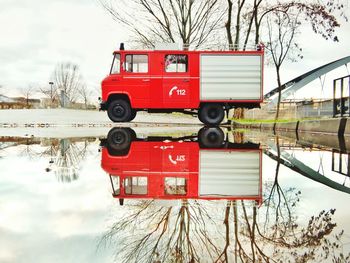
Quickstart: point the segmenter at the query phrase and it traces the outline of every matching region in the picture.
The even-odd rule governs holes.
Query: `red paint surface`
[[[220,199],[233,200],[255,200],[260,203],[262,199],[261,184],[261,165],[260,168],[260,192],[258,196],[199,196],[199,176],[200,168],[199,153],[201,150],[197,142],[163,142],[135,141],[130,144],[129,152],[123,156],[111,156],[105,146],[102,150],[102,154],[101,167],[111,176],[119,176],[120,182],[120,191],[119,195],[113,195],[117,198],[134,199],[162,199],[166,200],[183,199],[195,199],[216,200]],[[141,177],[146,177],[148,182],[147,189],[147,194],[139,195],[125,194],[124,183],[125,179],[129,177]],[[184,178],[188,181],[186,182],[187,192],[185,195],[173,195],[165,194],[165,177]],[[258,153],[261,161],[262,149],[201,149],[207,151],[254,151]]]
[[[102,101],[107,101],[109,96],[115,94],[124,94],[128,96],[131,104],[131,107],[135,109],[198,109],[200,104],[200,55],[205,54],[228,55],[226,54],[241,55],[260,55],[263,63],[264,51],[260,51],[166,51],[131,51],[125,50],[113,52],[120,54],[120,73],[107,76],[102,82]],[[125,56],[130,54],[148,55],[148,73],[134,73],[126,72],[123,68]],[[188,56],[188,71],[185,73],[175,73],[165,72],[164,57],[169,54],[184,54]],[[261,87],[261,98],[257,100],[221,100],[222,103],[261,103],[263,99],[263,92]],[[171,90],[176,86],[176,90]],[[261,71],[263,72],[263,65]]]

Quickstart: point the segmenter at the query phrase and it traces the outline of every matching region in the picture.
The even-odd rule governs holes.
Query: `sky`
[[[128,32],[109,15],[101,6],[97,0],[52,0],[48,1],[34,0],[0,0],[0,83],[3,87],[0,92],[9,95],[19,95],[17,90],[32,85],[47,86],[55,67],[58,63],[70,61],[79,65],[83,76],[88,86],[95,91],[95,96],[99,97],[99,88],[101,80],[107,75],[111,64],[113,50],[118,49],[120,42],[126,42],[129,38]],[[317,36],[308,28],[304,29],[300,37],[300,43],[303,50],[304,59],[297,63],[289,63],[284,64],[282,79],[285,82],[314,68],[350,54],[348,46],[350,39],[350,23],[344,23],[337,33],[340,43],[328,42]],[[264,76],[265,92],[273,89],[276,85],[274,69],[267,65]],[[317,82],[317,89],[309,89],[305,96],[321,97],[322,93]],[[333,76],[347,75],[345,67]],[[330,86],[334,76],[326,77]],[[331,86],[327,90],[331,90]]]
[[[8,94],[12,94],[16,88],[20,88],[32,84],[47,85],[56,65],[61,62],[70,61],[79,65],[84,78],[88,86],[94,88],[99,87],[101,80],[105,77],[109,70],[112,58],[112,52],[119,47],[119,42],[125,39],[125,33],[106,13],[96,0],[53,0],[49,1],[33,0],[21,0],[17,1],[7,0],[0,0],[0,70],[1,82]]]

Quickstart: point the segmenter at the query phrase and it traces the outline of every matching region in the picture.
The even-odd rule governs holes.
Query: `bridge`
[[[335,69],[345,65],[350,62],[350,56],[345,57],[326,64],[310,71],[301,75],[289,81],[281,86],[281,101],[282,101],[309,83]],[[278,87],[263,95],[265,100],[272,99],[267,103],[267,107],[273,107],[277,105],[278,100],[278,96],[277,96],[279,89]]]
[[[264,150],[265,155],[266,155],[277,162],[298,173],[312,180],[322,184],[331,188],[345,193],[350,194],[350,187],[344,184],[339,183],[326,176],[319,171],[313,169],[298,159],[293,155],[284,150],[279,146],[275,144],[269,143],[269,148]],[[349,178],[349,171],[345,174],[338,171],[334,171],[340,174],[345,178]],[[276,153],[279,152],[279,154]],[[322,162],[322,160],[319,161]],[[333,163],[332,166],[333,168]]]

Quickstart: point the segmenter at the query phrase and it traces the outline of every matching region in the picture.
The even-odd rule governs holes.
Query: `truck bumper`
[[[102,111],[108,110],[107,109],[107,103],[103,101],[101,101],[100,104],[99,111],[103,110]]]

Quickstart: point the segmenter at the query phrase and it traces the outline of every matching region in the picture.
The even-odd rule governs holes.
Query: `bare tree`
[[[280,12],[284,13],[288,12],[289,15],[294,15],[300,12],[299,21],[305,25],[309,24],[315,33],[320,35],[324,38],[327,39],[337,40],[337,36],[335,34],[335,28],[340,26],[339,22],[335,15],[337,14],[338,18],[343,17],[347,22],[347,18],[345,14],[345,6],[342,4],[343,0],[322,2],[317,0],[305,2],[292,0],[288,1],[278,1],[256,0],[248,2],[243,0],[234,2],[237,4],[236,9],[233,9],[233,0],[227,0],[227,12],[226,33],[229,44],[233,44],[235,46],[239,46],[241,41],[243,41],[243,48],[244,50],[249,43],[256,45],[265,40],[261,35],[261,30],[265,27],[267,22],[266,19],[269,14],[273,12]],[[235,24],[231,23],[233,19],[237,22]],[[234,35],[235,39],[233,42],[233,36]]]
[[[50,107],[57,106],[58,102],[58,95],[57,86],[52,82],[50,82],[49,85],[47,85],[40,87],[38,91],[44,95],[45,97],[45,98],[49,99],[50,103]]]
[[[173,43],[182,42],[186,48],[190,45],[195,49],[208,45],[218,31],[222,26],[222,20],[225,12],[220,5],[218,0],[209,0],[205,1],[199,0],[134,0],[130,1],[116,0],[100,0],[102,5],[112,16],[117,21],[123,24],[133,33],[135,42],[144,47],[152,48],[156,42],[169,43]],[[129,8],[131,12],[126,11],[125,7]]]
[[[20,87],[20,92],[23,97],[25,98],[26,102],[26,107],[28,108],[30,107],[29,102],[30,99],[35,92],[36,91],[34,87],[32,85],[28,85],[28,86],[21,88]]]
[[[281,12],[277,11],[272,12],[272,16],[267,17],[267,22],[268,42],[266,43],[266,47],[272,60],[275,67],[277,79],[277,83],[279,88],[277,108],[275,117],[275,121],[278,120],[281,96],[281,88],[282,84],[281,79],[281,67],[284,61],[288,58],[292,60],[295,58],[290,56],[290,51],[297,50],[299,49],[298,45],[295,41],[296,37],[299,32],[298,30],[301,24],[299,21],[298,17],[300,13],[295,15],[291,15],[286,9],[286,12]]]
[[[336,18],[331,14],[332,8],[326,9],[326,6],[319,4],[306,4],[299,2],[290,2],[284,6],[280,6],[265,12],[267,28],[267,42],[266,47],[268,51],[268,54],[272,61],[276,71],[277,83],[279,88],[277,108],[276,110],[275,121],[278,119],[281,99],[281,88],[282,84],[281,79],[281,67],[285,60],[296,61],[297,57],[302,58],[301,51],[302,51],[297,42],[298,29],[302,25],[302,21],[308,21],[311,25],[315,33],[319,34],[327,40],[331,39],[338,42],[338,37],[334,35],[335,29],[339,24]],[[260,21],[261,24],[262,17]]]
[[[87,109],[87,106],[90,98],[93,92],[93,91],[89,89],[86,85],[82,85],[78,91],[79,95],[79,96],[83,101],[85,109]]]
[[[227,38],[229,45],[229,49],[234,50],[238,50],[239,48],[239,43],[241,30],[241,26],[242,12],[244,5],[246,2],[245,0],[241,0],[235,1],[237,4],[237,9],[235,17],[236,18],[235,29],[235,39],[233,42],[232,30],[232,26],[233,6],[233,1],[231,0],[227,0],[228,9],[227,10],[227,21],[225,25]]]
[[[84,86],[83,79],[79,71],[79,67],[75,64],[70,62],[65,62],[57,65],[53,74],[53,77],[56,88],[56,90],[60,90],[64,92],[64,94],[71,103],[75,103],[79,96],[79,90]]]
[[[335,1],[328,1],[324,3],[316,0],[307,2],[303,1],[278,1],[256,0],[248,2],[243,0],[237,1],[227,0],[227,21],[225,25],[228,43],[231,48],[237,48],[241,46],[244,51],[250,43],[255,46],[262,42],[267,42],[271,43],[270,34],[261,34],[261,32],[267,29],[271,29],[272,24],[271,21],[277,21],[286,16],[294,25],[309,24],[315,33],[321,35],[324,39],[338,41],[338,39],[335,33],[335,28],[340,26],[335,14],[347,20],[344,12],[345,8],[341,0]],[[287,57],[294,59],[293,54],[289,54],[292,48],[285,48],[283,51]],[[273,59],[274,65],[283,63],[282,55],[278,61]],[[289,44],[294,47],[296,39],[294,34],[292,43]],[[278,30],[274,25],[272,30]],[[234,114],[239,117],[243,117],[243,115]],[[283,42],[288,43],[287,38]],[[235,23],[231,23],[234,19]],[[282,28],[283,31],[287,31]],[[276,117],[278,118],[278,112]]]

